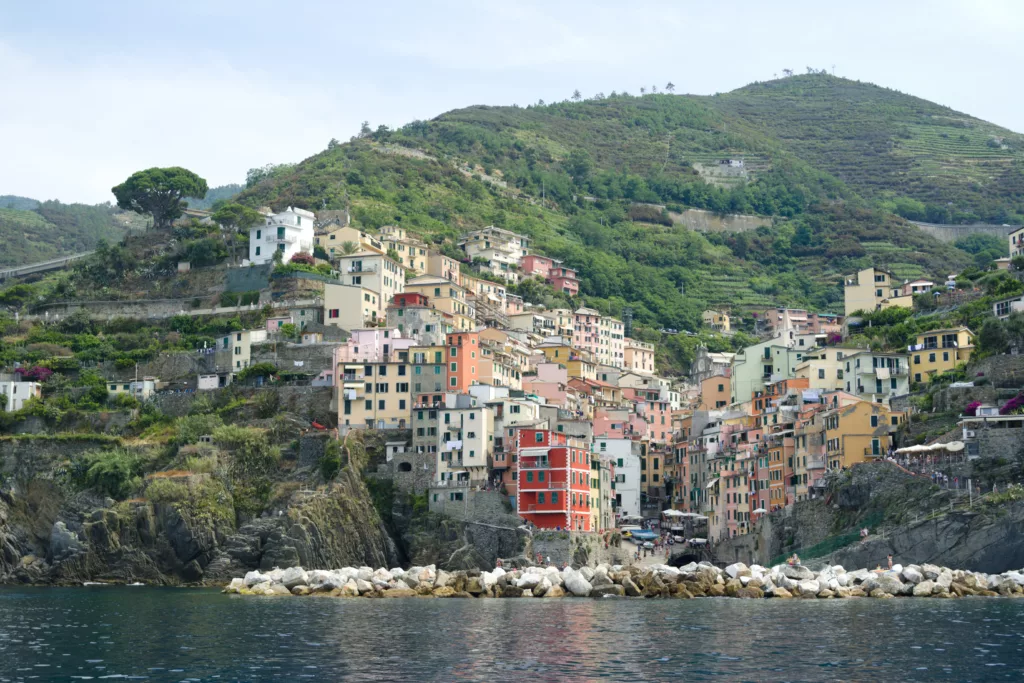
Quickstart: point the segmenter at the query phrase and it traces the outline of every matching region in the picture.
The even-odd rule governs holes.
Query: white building
[[[514,232],[492,226],[468,233],[459,243],[471,259],[483,259],[487,264],[481,266],[481,270],[515,283],[520,279],[518,271],[519,261],[528,253],[529,239]]]
[[[288,207],[285,211],[267,217],[264,225],[249,229],[249,263],[258,265],[267,263],[273,260],[275,250],[281,252],[282,261],[286,263],[296,254],[302,252],[312,254],[314,247],[314,227],[315,215],[309,211]]]
[[[41,398],[41,383],[35,382],[5,381],[0,383],[0,398],[5,399],[3,404],[5,412],[12,412],[20,410],[24,407],[24,403],[31,397]]]
[[[340,279],[342,284],[365,289],[377,293],[377,302],[376,311],[377,317],[385,317],[387,305],[392,302],[394,295],[405,292],[405,267],[387,256],[369,251],[361,251],[352,254],[338,257],[337,262],[341,275]]]
[[[640,495],[641,483],[640,443],[628,439],[595,437],[592,448],[602,459],[611,461],[614,465],[616,513],[618,517],[641,515]]]
[[[156,392],[156,386],[157,380],[151,377],[147,377],[140,380],[135,380],[127,382],[112,382],[108,383],[108,395],[112,397],[126,392],[141,402],[150,399]]]
[[[438,412],[437,436],[438,440],[436,472],[439,481],[459,481],[473,483],[483,483],[487,478],[488,469],[493,452],[493,441],[494,412],[479,403],[476,398],[463,394],[450,394],[445,394],[445,404]]]

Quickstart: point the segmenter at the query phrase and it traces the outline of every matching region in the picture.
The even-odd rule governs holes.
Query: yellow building
[[[795,377],[809,380],[808,388],[829,391],[843,390],[846,385],[844,357],[860,352],[860,349],[850,349],[826,347],[809,352],[804,356],[804,360],[795,367]]]
[[[351,254],[338,257],[336,261],[339,270],[341,283],[370,290],[378,294],[377,317],[385,317],[387,305],[392,301],[395,295],[405,291],[405,269],[398,263],[385,255],[370,251],[359,251]]]
[[[704,325],[716,331],[723,332],[730,332],[731,328],[730,315],[725,311],[705,310],[702,315],[702,321]]]
[[[870,312],[894,306],[911,308],[913,304],[912,296],[904,296],[900,285],[889,272],[873,268],[867,268],[853,275],[844,278],[844,291],[845,315],[849,316],[858,311]]]
[[[380,240],[386,252],[396,252],[398,262],[419,274],[427,273],[427,258],[428,250],[425,242],[409,235],[404,228],[396,226],[382,226]]]
[[[430,275],[423,275],[411,279],[405,283],[405,292],[418,293],[428,297],[429,303],[433,308],[451,314],[453,318],[453,325],[456,331],[468,331],[475,328],[475,308],[467,301],[467,290],[455,282],[440,276]]]
[[[369,251],[382,254],[387,252],[381,240],[374,236],[350,226],[335,228],[314,236],[314,244],[326,251],[332,260],[344,254],[346,247],[341,246],[350,242],[349,248],[353,251]]]
[[[960,364],[968,362],[974,349],[974,334],[966,327],[961,326],[956,328],[931,330],[917,335],[917,344],[908,348],[912,355],[911,368],[914,383],[930,382],[932,376],[954,369]]]
[[[597,365],[584,355],[581,350],[566,344],[551,343],[538,345],[537,349],[543,353],[548,361],[560,364],[566,368],[569,379],[597,380]]]
[[[828,469],[841,469],[872,459],[884,457],[893,442],[893,434],[904,419],[904,413],[890,410],[885,405],[866,401],[858,401],[824,412],[821,418],[825,434],[825,455]]]
[[[410,366],[407,362],[393,362],[367,363],[358,362],[354,363],[340,363],[337,371],[339,379],[338,418],[339,431],[343,433],[353,428],[405,429],[409,423],[412,409],[412,390]]]
[[[350,285],[325,283],[324,289],[323,305],[324,309],[323,324],[338,327],[345,330],[351,330],[377,324],[381,304],[378,293],[364,287]]]

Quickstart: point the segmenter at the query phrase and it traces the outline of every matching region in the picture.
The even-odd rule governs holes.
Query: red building
[[[592,531],[591,504],[598,505],[590,499],[591,456],[583,441],[553,431],[528,428],[515,429],[514,444],[517,475],[516,488],[516,506],[519,516],[532,523],[538,528]]]
[[[546,283],[558,290],[573,296],[577,295],[579,290],[578,273],[574,269],[565,267],[560,260],[535,254],[530,254],[520,259],[520,268],[525,276],[534,275],[544,279]]]
[[[401,293],[393,295],[392,304],[395,308],[413,307],[429,307],[429,300],[427,296],[419,293],[409,293]]]

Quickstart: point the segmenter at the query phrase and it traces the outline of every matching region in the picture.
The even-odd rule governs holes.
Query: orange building
[[[731,377],[722,375],[714,375],[701,381],[700,388],[700,402],[698,406],[698,410],[709,410],[722,409],[730,405],[731,387]],[[738,400],[744,401],[750,397],[739,397]]]
[[[592,504],[596,507],[598,502],[591,499],[591,455],[583,440],[548,430],[526,428],[515,430],[515,456],[517,472],[516,493],[516,508],[518,515],[539,528],[581,531],[592,531]]]
[[[447,391],[452,392],[466,392],[470,386],[480,383],[481,376],[480,365],[482,359],[478,332],[454,332],[447,335],[448,358],[447,383]]]

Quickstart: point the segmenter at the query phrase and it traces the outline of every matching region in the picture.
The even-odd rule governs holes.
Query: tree
[[[359,137],[364,138],[370,137],[373,134],[368,121],[363,121],[360,128]]]
[[[357,243],[352,241],[345,241],[340,244],[340,250],[343,255],[350,255],[355,253],[358,251],[359,247]]]
[[[791,77],[793,74],[793,70],[788,68],[785,68],[781,71],[783,71],[785,77]]]
[[[263,222],[264,218],[260,213],[250,208],[237,203],[226,203],[212,214],[211,218],[222,227],[224,231],[228,233],[231,245],[232,262],[237,262],[237,256],[235,247],[237,242],[237,233],[246,232],[251,228]]]
[[[187,169],[179,167],[152,168],[134,173],[123,183],[112,188],[119,208],[142,214],[152,214],[155,229],[169,228],[174,220],[181,216],[183,209],[188,205],[183,200],[187,198],[203,199],[208,191],[207,181]]]
[[[668,93],[673,93],[675,88],[674,84],[671,81],[666,84],[665,89]]]
[[[645,87],[641,87],[640,90],[641,95],[643,95],[646,93],[646,89]]]
[[[581,100],[582,96],[579,90],[575,89],[572,95],[572,99],[577,102]]]
[[[577,148],[572,151],[565,163],[565,168],[574,181],[578,185],[582,185],[590,175],[593,166],[591,158],[587,151],[581,148]]]
[[[657,87],[656,85],[652,85],[651,90],[652,93],[657,93]]]
[[[272,256],[272,260],[276,267],[282,265],[283,261],[283,251],[280,249],[273,249],[274,252]]]
[[[1003,322],[994,318],[990,318],[984,323],[979,332],[978,337],[978,342],[981,349],[988,355],[1005,353],[1009,344],[1009,337]]]

